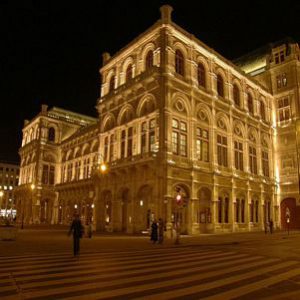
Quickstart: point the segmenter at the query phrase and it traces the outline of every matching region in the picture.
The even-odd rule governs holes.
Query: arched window
[[[109,92],[113,91],[115,87],[115,76],[112,76],[110,80],[109,87]]]
[[[146,58],[146,68],[145,68],[146,70],[151,68],[152,66],[153,68],[153,51],[151,50],[147,53]]]
[[[180,50],[176,50],[175,57],[175,69],[176,73],[182,76],[184,76],[184,57],[181,51]]]
[[[198,66],[197,70],[198,76],[198,82],[199,86],[201,86],[205,88],[206,86],[205,70],[205,69],[202,63],[199,63]]]
[[[224,81],[221,75],[218,74],[217,77],[217,92],[218,96],[223,97],[224,97]]]
[[[240,91],[237,85],[235,84],[234,83],[233,90],[233,99],[236,106],[240,107]]]
[[[248,102],[248,110],[251,115],[254,115],[254,111],[253,100],[252,96],[249,92],[247,96],[248,100],[247,98]]]
[[[132,65],[131,64],[129,65],[128,66],[126,70],[126,82],[130,80],[130,78],[131,80],[133,76]]]
[[[48,141],[53,142],[55,142],[55,129],[52,127],[50,127],[48,131]]]
[[[265,105],[263,101],[260,101],[260,109],[261,119],[265,121],[266,120],[266,116]]]

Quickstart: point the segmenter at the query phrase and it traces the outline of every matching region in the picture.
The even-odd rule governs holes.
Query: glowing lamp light
[[[76,210],[78,206],[77,205],[76,203],[74,206],[74,207]]]
[[[0,197],[3,197],[4,193],[3,191],[0,191]]]
[[[143,206],[143,200],[140,200],[140,206]]]
[[[107,165],[105,163],[101,163],[100,167],[100,171],[103,173],[107,171]]]
[[[94,208],[94,204],[92,204],[91,207]]]
[[[35,185],[33,184],[31,184],[31,190],[34,190],[35,189]]]

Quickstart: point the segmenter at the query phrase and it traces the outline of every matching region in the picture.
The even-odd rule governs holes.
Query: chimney
[[[104,52],[102,55],[103,65],[103,67],[106,63],[111,57],[109,53],[108,52]]]
[[[44,113],[42,114],[47,113],[48,105],[42,104],[41,107],[41,112]]]
[[[167,24],[167,23],[171,23],[172,19],[171,21],[171,14],[173,10],[173,8],[169,5],[164,5],[160,7],[161,17],[162,23]]]

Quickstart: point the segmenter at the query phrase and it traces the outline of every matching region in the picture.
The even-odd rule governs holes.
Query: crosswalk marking
[[[262,289],[267,286],[281,282],[300,274],[300,264],[296,261],[283,261],[277,258],[268,258],[261,256],[216,249],[202,249],[190,247],[164,247],[150,249],[119,252],[95,252],[82,254],[78,261],[65,252],[47,256],[45,255],[11,257],[9,261],[0,257],[0,300],[21,299],[41,300],[46,299],[105,299],[199,299],[206,298],[212,300],[225,299],[233,299]]]

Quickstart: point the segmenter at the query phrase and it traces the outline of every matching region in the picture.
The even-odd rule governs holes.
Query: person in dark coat
[[[83,227],[81,223],[81,221],[78,214],[77,213],[74,217],[74,218],[69,231],[69,234],[70,236],[73,231],[73,248],[74,256],[75,256],[79,255],[80,247],[80,238],[82,238],[83,231]]]
[[[153,243],[153,244],[157,242],[158,238],[158,226],[156,220],[154,220],[151,226],[151,240]]]
[[[270,233],[272,234],[273,232],[273,221],[271,218],[269,222]]]

